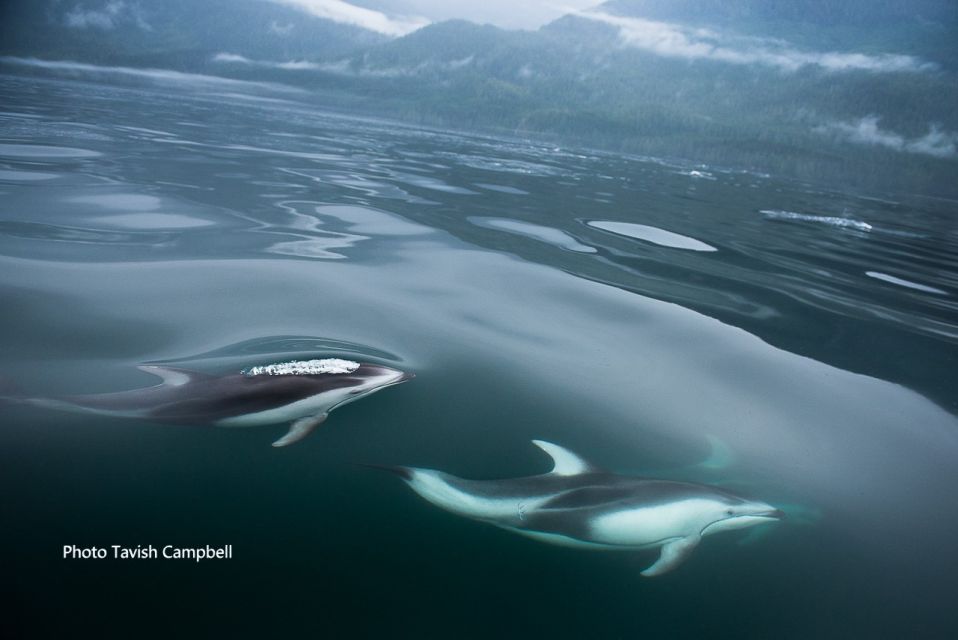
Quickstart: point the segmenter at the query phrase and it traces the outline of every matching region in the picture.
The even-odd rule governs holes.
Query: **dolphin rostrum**
[[[384,366],[331,358],[327,359],[288,362],[250,368],[238,374],[218,376],[167,366],[144,365],[137,368],[161,378],[162,382],[156,386],[112,393],[54,398],[19,398],[19,402],[42,407],[91,414],[142,419],[157,422],[179,424],[206,424],[225,427],[247,427],[290,422],[289,432],[272,444],[275,448],[298,442],[324,421],[332,410],[382,389],[410,379],[414,375]]]
[[[397,474],[418,494],[436,506],[462,516],[486,522],[544,542],[580,548],[626,551],[661,548],[659,559],[641,573],[645,576],[659,576],[675,568],[688,558],[704,536],[770,522],[784,517],[783,512],[763,502],[749,500],[709,485],[616,475],[597,469],[574,453],[558,445],[539,440],[532,442],[554,459],[552,472],[534,476],[499,480],[466,480],[437,470],[407,467],[381,467]]]

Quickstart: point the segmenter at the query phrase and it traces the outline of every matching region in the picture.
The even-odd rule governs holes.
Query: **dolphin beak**
[[[401,377],[397,380],[397,383],[401,383],[412,379],[416,377],[414,373],[408,372],[404,372]]]
[[[766,517],[774,518],[780,520],[785,520],[786,516],[785,512],[780,509],[774,509],[766,514],[765,513]]]

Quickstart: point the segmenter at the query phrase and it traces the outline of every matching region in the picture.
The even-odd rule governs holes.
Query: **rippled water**
[[[284,427],[237,430],[175,427],[6,406],[0,438],[5,579],[10,612],[33,625],[71,628],[81,619],[183,631],[421,637],[569,637],[954,638],[958,460],[958,203],[919,197],[849,195],[753,173],[419,129],[329,114],[290,95],[250,95],[180,82],[146,89],[5,75],[0,86],[0,370],[33,396],[112,391],[152,384],[138,363],[169,363],[219,374],[301,356],[367,359],[417,373],[416,380],[339,410],[312,436],[291,448],[271,449]],[[483,479],[541,472],[549,465],[530,438],[560,442],[610,470],[715,483],[785,508],[789,520],[764,530],[711,537],[674,573],[651,580],[638,575],[655,554],[597,554],[547,546],[436,510],[392,478],[350,465],[354,462],[413,464]],[[63,545],[233,544],[234,560],[219,563],[67,562],[59,557]]]

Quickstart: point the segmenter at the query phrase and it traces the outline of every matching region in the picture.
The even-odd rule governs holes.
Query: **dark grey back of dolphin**
[[[739,497],[711,485],[612,474],[604,471],[593,470],[587,473],[572,475],[563,475],[552,473],[498,480],[471,480],[440,472],[442,478],[452,487],[469,494],[491,499],[505,499],[536,496],[552,496],[542,505],[542,509],[567,510],[616,503],[624,499],[633,499],[648,504],[659,504],[693,497],[705,491],[713,495],[723,495],[730,501],[742,501]],[[403,476],[407,476],[414,467],[381,467]]]

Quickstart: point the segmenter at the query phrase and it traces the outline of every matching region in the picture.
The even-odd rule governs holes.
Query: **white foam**
[[[687,171],[681,171],[678,173],[694,178],[716,180],[716,178],[710,173],[705,171],[693,170]]]
[[[292,361],[252,367],[243,371],[245,375],[253,376],[264,375],[308,375],[331,374],[342,374],[351,373],[360,367],[360,363],[342,359],[331,358],[327,359],[316,359],[304,361]]]
[[[819,216],[781,210],[760,210],[760,213],[771,219],[788,220],[794,220],[820,223],[838,227],[852,228],[863,231],[871,231],[873,228],[871,224],[862,221],[846,218],[827,216]]]

